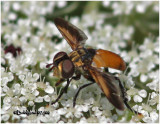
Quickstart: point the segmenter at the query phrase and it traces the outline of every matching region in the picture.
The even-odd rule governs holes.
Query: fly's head
[[[63,52],[60,52],[56,54],[53,59],[53,63],[49,64],[46,65],[46,68],[50,68],[49,67],[52,66],[50,69],[50,72],[53,68],[54,70],[54,71],[53,75],[59,78],[62,78],[67,79],[71,77],[72,77],[72,76],[74,73],[75,68],[73,63],[68,56],[67,53]]]

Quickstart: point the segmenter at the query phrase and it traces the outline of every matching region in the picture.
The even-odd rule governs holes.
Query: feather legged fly
[[[101,67],[107,68],[111,68],[123,71],[126,69],[126,65],[123,59],[118,55],[112,52],[106,50],[89,48],[84,47],[85,41],[88,39],[84,32],[75,26],[61,18],[55,18],[54,21],[56,26],[62,35],[71,47],[73,51],[71,53],[67,54],[68,53],[62,51],[57,53],[54,57],[53,59],[53,63],[46,65],[47,69],[48,68],[52,65],[51,69],[50,70],[54,69],[53,75],[59,78],[58,82],[56,82],[56,86],[57,86],[61,83],[67,80],[67,84],[66,85],[58,97],[52,104],[56,103],[60,98],[63,94],[65,92],[67,92],[67,89],[72,79],[77,80],[79,80],[82,74],[87,80],[91,81],[91,83],[86,84],[80,87],[77,92],[73,100],[73,107],[74,107],[76,103],[76,99],[80,91],[81,90],[86,87],[96,82],[102,90],[109,101],[112,104],[118,109],[122,111],[125,109],[124,105],[125,103],[126,107],[136,114],[141,114],[134,110],[128,105],[127,100],[125,89],[122,84],[118,77],[115,76],[107,71],[103,72]]]

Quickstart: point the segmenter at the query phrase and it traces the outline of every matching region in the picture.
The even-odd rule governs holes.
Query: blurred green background
[[[159,4],[158,1],[154,1],[152,4],[147,7],[144,13],[138,13],[134,7],[130,14],[127,15],[122,13],[123,14],[115,15],[113,14],[113,10],[111,6],[114,2],[111,1],[109,5],[106,7],[102,5],[105,4],[101,2],[103,1],[69,1],[71,2],[67,2],[67,4],[64,8],[60,8],[56,7],[53,9],[55,9],[53,13],[48,15],[46,15],[46,19],[52,21],[54,17],[62,17],[64,18],[67,14],[67,16],[72,17],[77,16],[81,18],[82,15],[93,11],[97,11],[99,13],[110,14],[111,16],[106,18],[105,21],[105,23],[112,24],[110,25],[115,26],[120,23],[122,24],[134,26],[135,31],[133,36],[133,40],[135,40],[135,42],[141,44],[146,36],[152,35],[157,37],[159,34],[159,13],[154,11],[153,10],[154,5],[157,4],[157,5]],[[118,4],[125,4],[125,2],[118,2]],[[135,1],[135,4],[139,4],[138,2],[136,3]]]

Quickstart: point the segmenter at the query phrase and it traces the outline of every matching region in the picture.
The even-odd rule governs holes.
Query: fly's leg
[[[66,80],[62,78],[60,79],[56,82],[55,86],[57,86]]]
[[[67,91],[69,85],[71,81],[72,80],[67,79],[67,84],[62,91],[56,100],[50,104],[52,105],[59,101],[59,100],[65,91]]]
[[[119,78],[115,76],[114,76],[117,81],[118,79],[119,85],[121,90],[124,103],[128,109],[136,114],[142,114],[132,109],[128,103],[128,98],[126,97],[127,95],[126,90],[122,84]],[[108,69],[109,68],[104,68],[104,72],[110,73]],[[112,75],[115,75],[119,73],[114,72],[116,73],[112,73]]]
[[[127,107],[128,108],[132,111],[133,111],[130,106],[129,106],[127,102],[128,102],[128,100],[126,96],[127,96],[126,90],[122,84],[119,78],[115,76],[114,76],[117,81],[118,79],[119,84],[122,94],[123,100],[125,104]],[[111,74],[106,66],[104,69],[104,72],[110,73],[110,74],[115,75],[118,73],[112,73]]]
[[[85,78],[91,81],[92,81],[92,82],[84,85],[79,88],[75,96],[74,95],[73,103],[73,107],[75,107],[77,98],[79,93],[82,89],[88,87],[86,86],[90,86],[90,85],[95,83],[93,78],[88,76],[89,75],[84,75]]]
[[[86,84],[84,85],[79,88],[73,100],[73,106],[74,108],[76,104],[76,100],[80,91],[84,88],[96,82],[92,82],[88,84]]]
[[[75,75],[77,76],[72,77],[72,79],[77,80],[79,80],[81,76],[81,74],[79,73],[77,74]]]
[[[122,94],[123,100],[125,104],[128,109],[136,114],[142,114],[134,110],[129,106],[127,96],[126,98],[127,94],[126,91],[119,78],[117,77],[114,78],[117,80],[118,80],[119,84]]]
[[[104,69],[104,72],[109,72],[108,68],[106,66]]]
[[[73,80],[71,79],[78,80],[79,80],[81,75],[79,74],[77,74],[77,75],[73,77],[69,80],[68,78],[67,80],[67,84],[62,91],[58,97],[55,101],[51,103],[52,105],[56,103],[57,101],[58,103],[58,101],[61,97],[63,94],[63,93],[67,93],[67,90],[71,81]],[[64,79],[60,79],[56,84],[56,86],[57,86],[64,81],[66,81]]]
[[[81,74],[77,74],[77,75],[72,77],[70,81],[71,83],[72,79],[77,80],[79,80],[81,76]],[[67,93],[67,89],[66,88],[64,92]]]

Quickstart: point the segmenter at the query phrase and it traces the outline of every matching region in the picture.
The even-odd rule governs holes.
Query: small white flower
[[[87,118],[87,123],[98,123],[98,118],[96,117],[92,117],[94,116]]]
[[[143,82],[146,82],[148,77],[146,77],[148,76],[143,74],[140,76],[140,80]]]
[[[159,116],[158,113],[157,113],[154,111],[150,113],[150,118],[151,116],[152,122],[153,122],[157,121]]]
[[[144,98],[148,95],[147,94],[146,90],[141,90],[137,93],[142,97]]]
[[[144,6],[141,4],[139,4],[138,6],[137,4],[136,11],[140,13],[144,13],[145,11],[145,6]]]
[[[40,64],[40,68],[43,69],[47,68],[46,67],[46,65],[47,61],[46,63],[42,62]]]
[[[76,111],[74,114],[76,118],[78,118],[82,117],[83,114],[79,111]]]
[[[5,86],[2,88],[3,92],[7,92],[9,89],[9,87],[7,86]]]
[[[64,124],[66,122],[62,121],[57,122],[60,124]]]
[[[36,96],[40,95],[39,94],[39,91],[38,90],[34,90],[33,94]]]
[[[152,110],[151,106],[147,104],[142,104],[143,109],[147,111],[147,112],[151,112]]]
[[[20,84],[15,84],[14,87],[14,89],[19,90],[21,88]]]
[[[21,81],[24,81],[25,77],[24,75],[20,75],[18,76]]]
[[[39,74],[38,73],[34,73],[33,76],[33,77],[36,82],[39,78]]]
[[[35,83],[29,83],[31,84],[27,84],[29,85],[27,86],[29,90],[30,88],[31,92],[35,91],[37,88],[37,84]],[[38,94],[37,91],[34,93]]]
[[[98,109],[98,107],[92,107],[92,111],[97,111]]]
[[[9,81],[8,77],[4,77],[3,79],[2,77],[2,85],[7,85],[7,84]]]
[[[2,74],[1,77],[2,75],[2,86],[8,85],[6,84],[14,79],[13,73],[9,72],[4,72],[4,69],[1,70]]]
[[[140,106],[136,104],[136,105],[133,106],[133,109],[138,112],[141,112],[142,108],[142,106]]]
[[[150,102],[149,100],[150,105],[154,105],[158,103],[159,103],[159,95],[155,96],[154,98],[151,98]]]
[[[18,115],[12,115],[12,120],[15,120],[19,121],[20,120],[20,116]]]
[[[152,82],[147,84],[146,86],[147,86],[152,90],[157,91],[158,85],[158,80],[159,79],[155,80]]]
[[[59,8],[64,8],[62,7],[66,6],[67,2],[66,4],[66,1],[58,1],[57,4]]]
[[[37,82],[37,87],[41,88],[42,89],[46,89],[46,84],[43,82]]]
[[[11,102],[13,104],[11,105],[19,106],[21,103],[19,99],[20,98],[15,98],[17,97],[13,98]]]
[[[157,96],[157,93],[153,92],[151,94],[151,98],[153,98]]]
[[[22,96],[18,99],[22,102],[20,103],[25,103],[27,101],[24,96]]]
[[[49,86],[47,86],[45,90],[46,93],[51,94],[55,91],[54,90],[53,87]]]
[[[13,3],[13,9],[16,11],[20,10],[21,7],[19,3],[18,2],[14,2],[16,3]]]
[[[144,117],[145,117],[149,116],[148,111],[143,110],[139,111],[141,112]]]
[[[94,112],[95,116],[100,117],[102,114],[102,112],[98,110]]]
[[[131,96],[133,96],[137,94],[138,90],[134,88],[131,87],[128,91],[127,89],[127,94]]]
[[[53,110],[52,116],[55,120],[55,122],[58,122],[60,118],[60,115],[59,115],[57,110],[55,110],[54,112]]]
[[[10,116],[9,114],[5,114],[1,116],[1,118],[4,122],[9,121],[7,120],[11,117]]]
[[[24,88],[21,89],[21,94],[24,95],[25,95],[27,90]]]
[[[44,111],[45,108],[43,107],[41,107],[37,110],[42,111]]]
[[[102,2],[104,7],[108,7],[110,5],[110,1],[104,1]]]
[[[54,108],[58,108],[59,106],[58,102],[52,105]]]
[[[152,121],[151,117],[145,117],[144,116],[143,121],[148,123],[152,123]]]
[[[134,101],[137,102],[142,102],[143,100],[139,95],[135,95],[133,98]]]
[[[157,110],[159,110],[160,105],[158,103],[157,106]]]
[[[65,115],[66,118],[70,118],[71,117],[72,118],[74,113],[72,113],[76,111],[75,110],[74,108],[69,108],[68,107],[67,112]]]
[[[40,96],[38,97],[33,101],[40,103],[43,102],[43,97]]]
[[[26,93],[25,95],[26,99],[33,100],[35,100],[36,96],[35,98],[35,95],[30,93]],[[37,98],[36,100],[40,101],[41,100]]]
[[[50,98],[47,94],[46,96],[45,94],[44,99],[46,102],[50,102]]]
[[[83,105],[82,107],[82,111],[87,112],[89,108],[88,107],[87,105]]]
[[[7,111],[11,108],[11,104],[9,103],[5,103],[3,106],[3,110]]]
[[[3,99],[3,103],[5,103],[3,104],[10,103],[12,99],[10,98],[12,97],[6,97]]]
[[[14,13],[10,13],[8,16],[9,20],[15,20],[17,17],[18,16]]]
[[[12,89],[8,89],[6,93],[6,95],[10,96],[8,97],[13,97],[14,94]]]
[[[40,120],[40,121],[45,123],[49,121],[49,119],[47,117],[41,116],[39,120]]]
[[[63,115],[67,113],[65,112],[67,112],[65,108],[62,108],[58,109],[58,114]]]
[[[92,97],[90,98],[85,100],[84,103],[84,104],[88,106],[89,105],[94,103],[94,99]]]
[[[103,123],[102,124],[107,122],[107,118],[105,116],[102,116],[98,117],[98,119],[99,123]]]
[[[31,123],[36,122],[37,115],[33,114],[29,115],[31,116],[27,116],[29,117],[27,118],[29,122],[33,122]]]
[[[81,119],[80,117],[80,122],[78,123],[83,123],[81,124],[87,123],[86,119],[87,118],[83,117]]]

